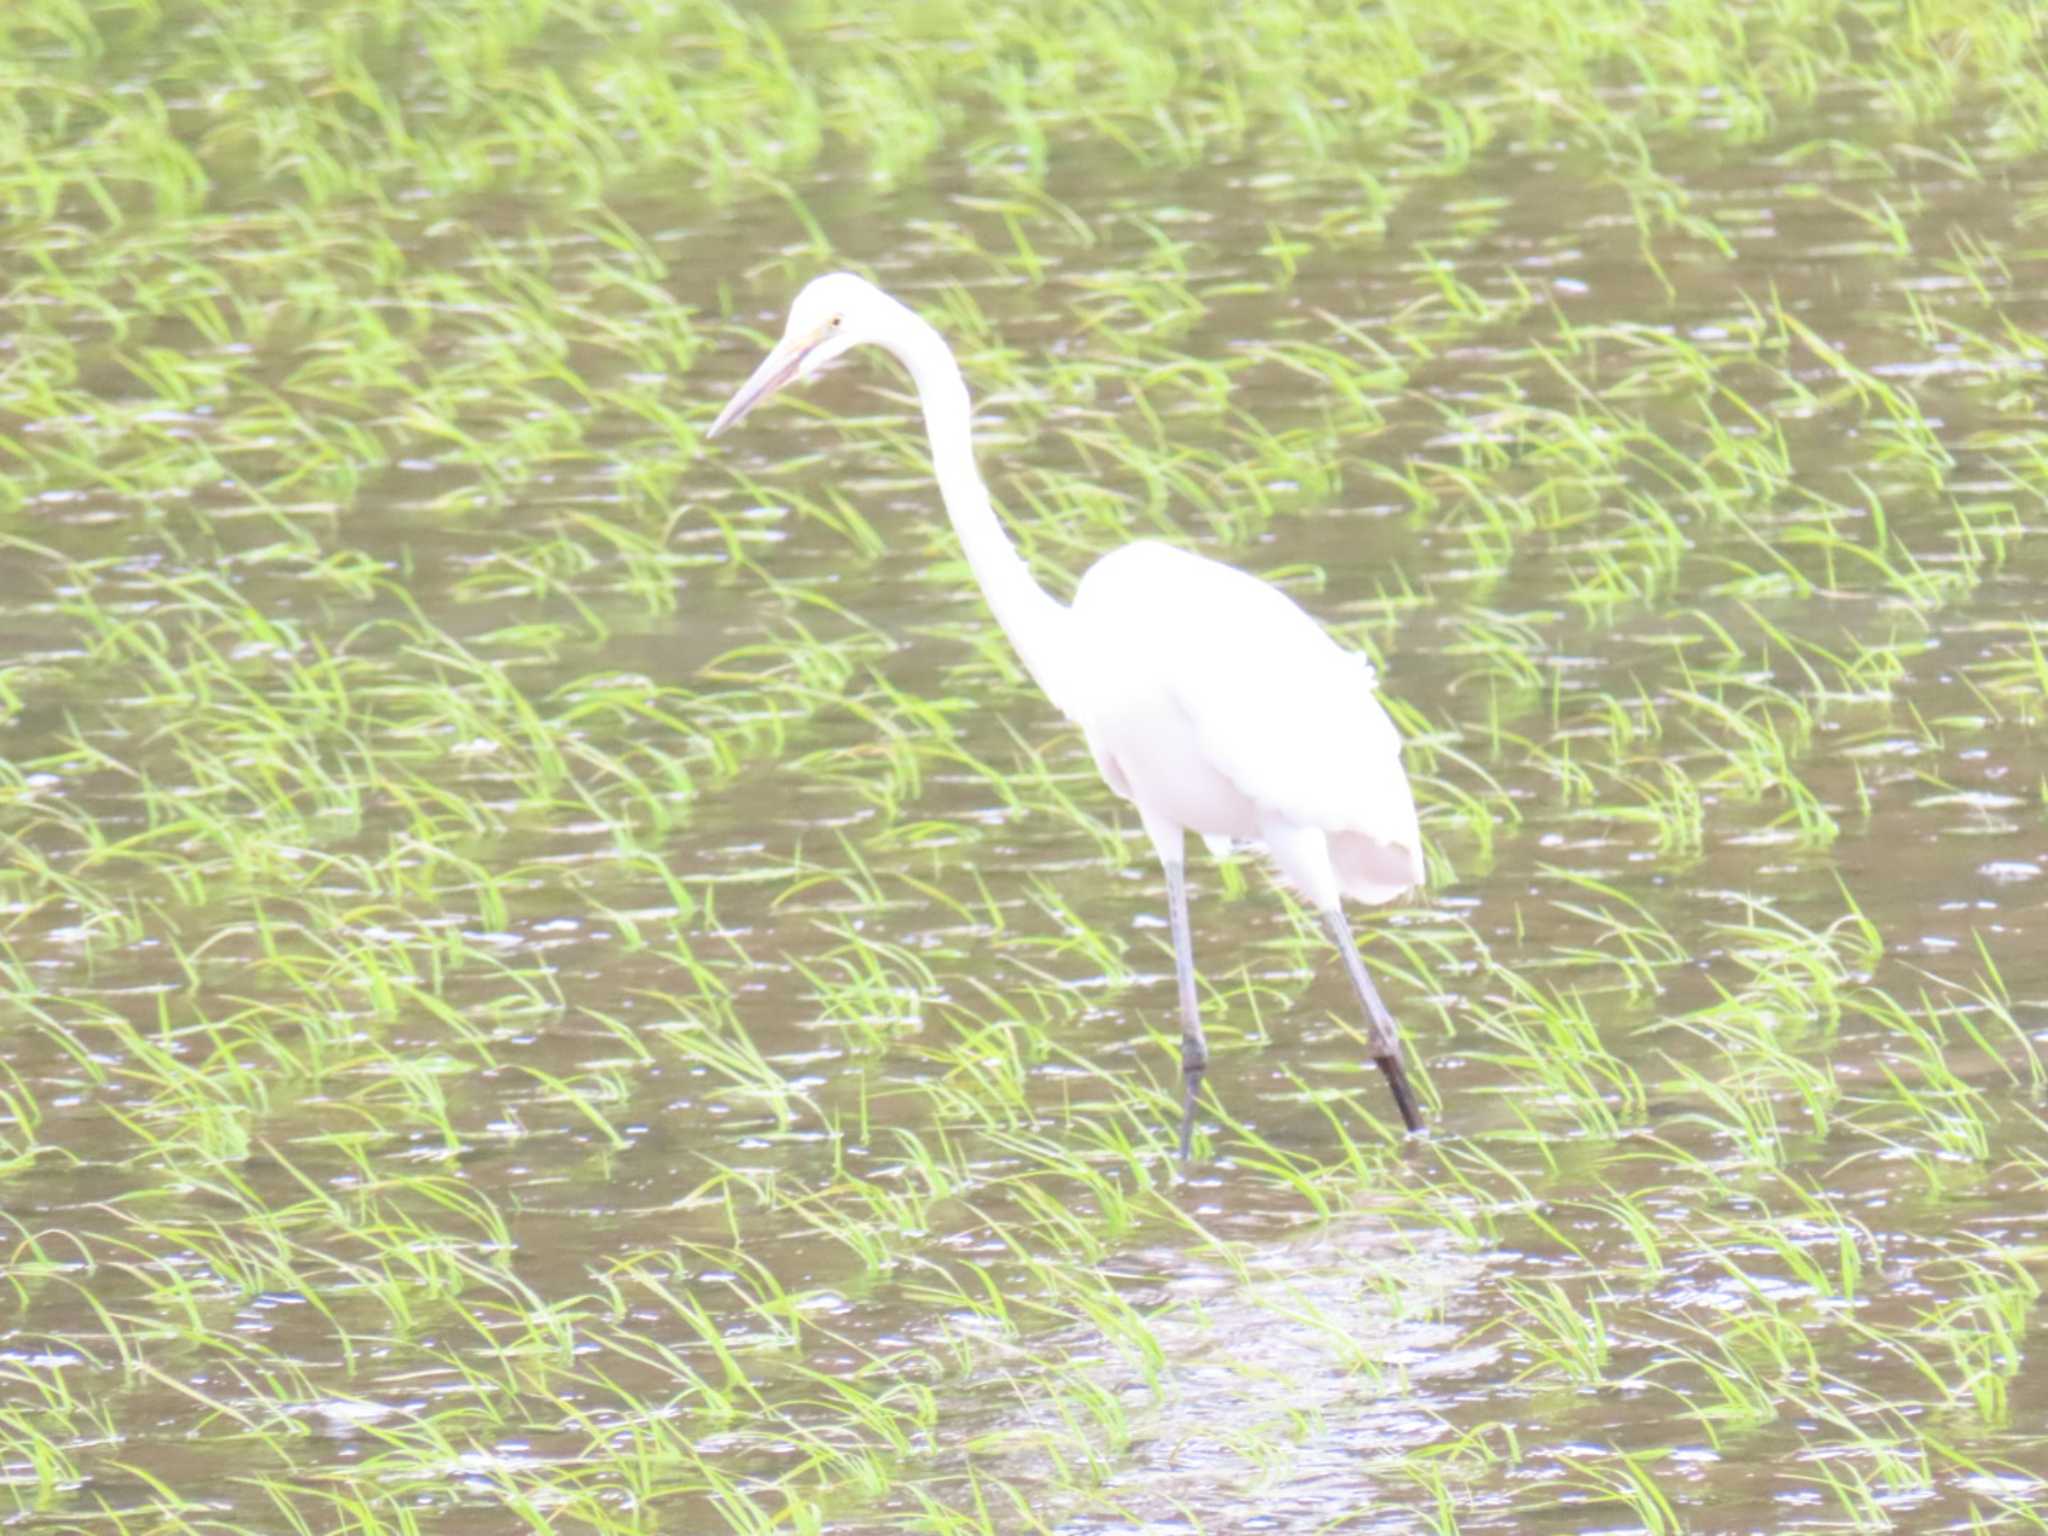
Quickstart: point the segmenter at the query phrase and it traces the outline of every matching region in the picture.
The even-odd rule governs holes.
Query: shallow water
[[[1429,1137],[1398,1145],[1333,956],[1252,859],[1198,868],[1193,924],[1216,1060],[1202,1156],[1184,1175],[1169,1160],[1177,1044],[1161,885],[1136,825],[996,638],[940,516],[899,377],[861,358],[707,451],[694,441],[821,261],[787,199],[633,185],[605,210],[453,198],[302,228],[261,216],[125,222],[15,339],[21,396],[22,471],[0,583],[6,695],[7,1222],[12,1229],[3,1488],[19,1524],[166,1529],[767,1529],[1699,1531],[2038,1528],[2047,1404],[2034,1372],[2043,1222],[2041,628],[2043,258],[2034,235],[2048,174],[1988,111],[1880,133],[1869,97],[1830,94],[1759,139],[1661,141],[1657,168],[1683,219],[1645,216],[1641,187],[1570,135],[1506,134],[1462,163],[1375,167],[1380,193],[1251,151],[1163,174],[1080,134],[1008,213],[964,170],[878,184],[826,155],[791,192],[834,249],[944,324],[977,391],[985,473],[1052,586],[1129,536],[1164,536],[1272,577],[1380,663],[1424,809],[1431,887],[1359,926],[1430,1094]]]

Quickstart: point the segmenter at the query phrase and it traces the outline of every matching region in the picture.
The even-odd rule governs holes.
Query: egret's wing
[[[1411,851],[1420,847],[1413,800],[1400,759],[1400,737],[1376,694],[1376,677],[1369,661],[1338,646],[1316,621],[1278,589],[1231,567],[1160,544],[1140,544],[1118,551],[1089,573],[1109,577],[1091,608],[1100,612],[1102,597],[1114,600],[1119,643],[1145,649],[1155,676],[1193,724],[1206,758],[1245,794],[1279,819],[1331,833],[1352,832]]]
[[[1168,663],[1168,685],[1192,721],[1210,761],[1247,795],[1292,823],[1330,831],[1358,831],[1404,846],[1419,846],[1413,800],[1400,758],[1401,740],[1377,693],[1370,664],[1343,651],[1290,601],[1287,615],[1262,626],[1242,612],[1230,623],[1203,625]]]

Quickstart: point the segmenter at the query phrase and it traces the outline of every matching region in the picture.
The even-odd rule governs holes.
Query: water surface
[[[0,592],[6,634],[6,1205],[12,1285],[3,1481],[19,1524],[137,1529],[1699,1530],[2038,1529],[2042,1023],[2041,346],[2045,167],[1988,99],[1906,127],[1872,90],[1841,88],[1751,131],[1661,132],[1649,165],[1529,117],[1463,156],[1389,153],[1363,176],[1256,141],[1168,163],[1056,120],[1042,182],[943,155],[893,178],[829,145],[781,193],[624,174],[598,197],[421,183],[408,201],[260,206],[181,97],[173,135],[214,170],[210,202],[43,218],[12,256],[15,474]],[[1177,1042],[1162,886],[1136,824],[999,640],[940,514],[902,378],[863,357],[707,450],[695,435],[754,363],[800,281],[831,263],[867,270],[949,332],[977,395],[984,472],[1048,586],[1131,536],[1165,537],[1275,579],[1382,667],[1431,843],[1429,889],[1359,925],[1429,1091],[1430,1135],[1398,1144],[1333,955],[1251,857],[1196,870],[1195,937],[1216,1064],[1197,1165],[1170,1162]],[[381,83],[432,138],[480,151],[395,50]],[[120,59],[138,87],[170,78],[173,40]]]

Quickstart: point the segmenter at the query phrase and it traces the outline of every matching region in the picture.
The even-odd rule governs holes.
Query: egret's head
[[[846,272],[819,276],[804,287],[792,305],[783,337],[718,416],[706,436],[714,437],[737,422],[761,402],[793,380],[808,380],[822,366],[855,346],[886,338],[891,320],[903,312],[901,306],[864,279]]]

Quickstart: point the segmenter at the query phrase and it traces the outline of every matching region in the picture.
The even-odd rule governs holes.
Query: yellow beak
[[[706,434],[706,438],[715,438],[728,428],[736,424],[756,406],[782,388],[796,376],[806,358],[830,333],[828,328],[822,327],[801,337],[786,337],[779,342],[724,407]]]

